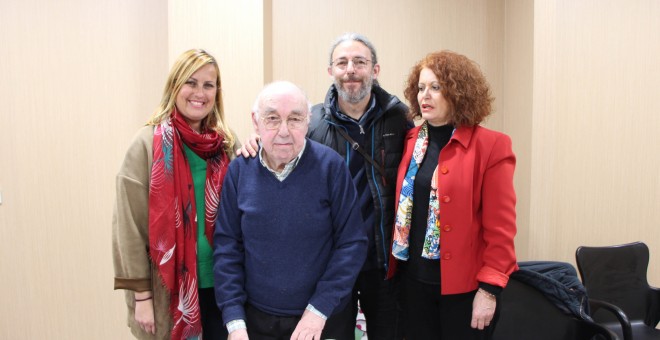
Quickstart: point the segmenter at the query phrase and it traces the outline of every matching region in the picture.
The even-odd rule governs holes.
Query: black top
[[[428,125],[428,132],[429,134],[427,151],[414,180],[412,219],[411,221],[409,258],[406,270],[408,275],[413,278],[424,283],[440,284],[440,265],[439,260],[426,259],[421,256],[426,233],[429,205],[429,200],[431,185],[433,174],[438,165],[439,154],[441,150],[450,140],[454,127],[451,125],[444,125],[436,127]]]

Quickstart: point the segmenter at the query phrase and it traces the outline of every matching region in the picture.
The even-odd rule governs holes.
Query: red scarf
[[[214,224],[220,199],[221,186],[229,161],[223,149],[223,137],[214,131],[204,131],[200,134],[194,132],[175,109],[172,118],[165,121],[155,127],[153,143],[153,161],[149,197],[149,237],[150,255],[164,284],[171,296],[170,309],[174,323],[171,339],[185,339],[199,335],[202,331],[198,299],[198,284],[196,259],[197,220],[195,203],[194,187],[189,164],[184,152],[183,143],[207,162],[207,167],[205,191],[205,236],[212,246]]]

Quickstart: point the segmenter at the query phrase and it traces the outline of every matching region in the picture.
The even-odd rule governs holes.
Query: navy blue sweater
[[[238,319],[245,319],[244,305],[246,301],[262,311],[275,315],[302,315],[308,303],[328,317],[341,305],[345,304],[366,256],[367,236],[351,175],[340,156],[330,148],[307,139],[307,145],[295,169],[282,183],[260,163],[259,158],[236,158],[230,165],[224,181],[214,237],[214,267],[216,299],[223,315],[224,323]]]

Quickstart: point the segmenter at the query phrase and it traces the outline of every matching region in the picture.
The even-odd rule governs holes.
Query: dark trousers
[[[295,329],[301,317],[302,316],[277,316],[262,311],[249,304],[246,304],[245,309],[246,323],[248,336],[252,340],[289,340]]]
[[[250,340],[289,340],[302,316],[280,316],[271,314],[264,312],[247,303],[245,307],[247,332]],[[327,334],[328,324],[335,324],[335,315],[329,317],[322,333],[321,339],[354,340],[354,327],[351,338],[335,338]]]
[[[402,283],[401,302],[403,307],[405,328],[404,335],[407,340],[427,340],[438,339],[451,340],[455,339],[468,340],[482,340],[491,339],[499,314],[499,301],[498,301],[494,317],[489,326],[481,330],[471,328],[472,306],[476,291],[461,294],[447,295],[440,295],[440,284],[428,284],[420,282],[402,275]]]
[[[228,336],[227,330],[222,321],[221,313],[217,306],[213,287],[209,288],[202,288],[198,290],[199,297],[200,313],[203,335],[204,340],[226,340]]]
[[[358,300],[365,316],[367,328],[367,335],[369,339],[382,340],[402,340],[402,320],[398,297],[399,289],[398,278],[390,280],[384,280],[384,275],[380,269],[361,272],[358,277],[348,307],[344,310],[337,313],[326,323],[325,332],[328,338],[342,340],[355,338],[355,332]]]

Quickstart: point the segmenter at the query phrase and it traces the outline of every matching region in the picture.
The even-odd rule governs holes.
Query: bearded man
[[[368,229],[369,243],[367,257],[359,275],[343,319],[335,317],[331,325],[325,328],[330,331],[330,338],[347,339],[354,333],[358,302],[365,315],[369,337],[375,339],[402,339],[400,309],[397,302],[398,284],[395,279],[385,280],[392,236],[391,234],[394,216],[394,196],[397,168],[402,156],[404,136],[413,125],[407,115],[409,108],[395,96],[391,95],[379,86],[377,79],[380,69],[375,48],[367,38],[357,33],[346,33],[337,38],[331,46],[327,72],[333,81],[328,91],[324,102],[313,107],[308,137],[333,149],[343,157],[349,169],[356,187],[361,211]]]

